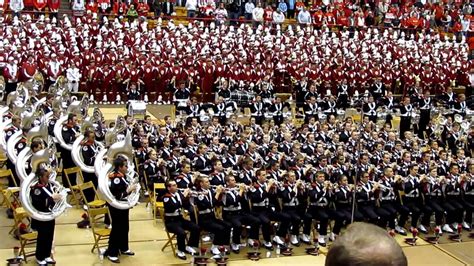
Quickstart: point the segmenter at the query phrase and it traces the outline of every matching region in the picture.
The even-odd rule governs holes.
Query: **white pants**
[[[78,91],[79,86],[79,82],[74,82],[76,83],[70,82],[68,82],[68,88],[70,92],[72,92],[77,93]]]

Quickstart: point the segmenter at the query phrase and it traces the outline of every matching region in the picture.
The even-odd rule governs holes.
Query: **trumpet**
[[[188,196],[193,197],[197,197],[201,195],[207,195],[209,194],[208,191],[199,191],[187,188],[186,189],[180,188],[177,190],[183,193],[183,195],[186,191],[190,191],[189,192]]]

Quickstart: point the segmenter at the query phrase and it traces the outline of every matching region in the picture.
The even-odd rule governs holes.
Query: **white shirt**
[[[307,10],[299,12],[298,17],[298,22],[304,24],[311,24],[311,17],[310,13]]]
[[[73,0],[73,5],[72,9],[78,11],[85,10],[85,5],[84,0]]]
[[[11,0],[10,5],[10,9],[15,12],[21,12],[19,11],[23,10],[24,6],[23,0]]]
[[[78,68],[68,68],[66,72],[66,76],[69,82],[75,81],[77,82],[79,81],[81,77],[81,73],[80,73]]]
[[[283,13],[281,11],[280,13],[275,11],[274,13],[273,11],[273,21],[276,23],[283,23],[285,19],[285,17]]]
[[[187,6],[185,6],[188,11],[195,11],[197,8],[197,0],[187,0],[186,5]]]
[[[263,8],[259,7],[257,7],[253,9],[252,16],[254,21],[263,21],[263,16],[264,12]]]
[[[245,13],[247,13],[252,14],[254,9],[255,9],[255,5],[251,2],[247,2],[245,5]]]

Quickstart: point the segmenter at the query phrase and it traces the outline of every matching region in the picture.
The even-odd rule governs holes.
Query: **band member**
[[[430,95],[430,91],[426,89],[422,97],[418,99],[418,104],[420,111],[420,116],[418,128],[418,136],[420,139],[424,139],[427,131],[427,127],[429,123],[430,119],[430,112],[433,105]]]
[[[213,244],[211,248],[211,253],[215,256],[220,256],[219,246],[228,246],[230,241],[231,225],[224,221],[216,218],[214,208],[223,190],[222,186],[217,187],[215,192],[210,190],[210,183],[207,177],[200,176],[195,179],[196,194],[193,198],[198,217],[197,219],[199,225],[202,229],[214,234]]]
[[[398,205],[396,195],[394,190],[396,183],[400,176],[395,177],[394,172],[392,167],[387,166],[387,167],[383,169],[383,173],[379,180],[380,194],[379,200],[380,204],[379,208],[387,213],[388,213],[388,225],[390,229],[402,235],[408,235],[403,227],[405,225],[400,223],[396,224],[397,210],[396,206]],[[405,222],[408,218],[409,212],[404,208],[399,208],[400,220]]]
[[[283,104],[280,97],[276,97],[278,98],[275,98],[275,102],[269,107],[269,111],[272,112],[273,119],[275,123],[275,125],[280,126],[283,122],[284,118],[283,114],[283,110],[285,107],[289,108],[288,104]]]
[[[465,211],[465,216],[463,224],[463,227],[467,230],[471,230],[472,220],[472,214],[474,210],[474,163],[471,163],[468,167],[468,172],[460,178],[462,178],[462,184],[463,198],[461,203],[463,204]]]
[[[184,219],[182,215],[182,208],[187,204],[189,204],[189,196],[190,190],[185,188],[184,193],[179,192],[176,182],[172,180],[167,180],[166,187],[168,191],[163,197],[164,211],[164,222],[167,231],[176,234],[178,250],[176,256],[181,259],[186,260],[185,252],[186,252],[192,255],[196,254],[195,248],[197,248],[199,244],[199,235],[200,231],[198,226],[193,222]],[[190,237],[186,246],[186,231],[190,231]]]
[[[330,239],[333,240],[339,234],[344,222],[351,223],[353,217],[354,221],[363,221],[363,215],[358,211],[354,208],[354,215],[352,218],[352,204],[354,189],[354,185],[352,184],[349,185],[347,176],[342,175],[339,176],[337,185],[334,191],[334,201],[336,209],[334,215],[335,220],[335,224],[333,230],[333,234],[331,234]]]
[[[287,172],[287,178],[285,183],[280,187],[278,192],[280,197],[282,200],[282,213],[289,216],[291,220],[291,227],[290,242],[292,245],[299,246],[299,233],[300,225],[302,218],[306,212],[307,200],[307,194],[305,189],[301,180],[296,181],[296,174],[292,171]]]
[[[50,212],[54,206],[56,201],[61,200],[61,195],[54,192],[52,186],[49,180],[51,173],[49,169],[42,168],[38,168],[35,174],[38,179],[38,183],[34,186],[32,188],[30,193],[33,207],[40,212]],[[51,258],[51,252],[53,243],[55,224],[55,220],[43,221],[32,219],[31,227],[38,232],[35,255],[37,260],[38,265],[44,265],[53,264],[57,263]]]
[[[377,110],[377,105],[374,101],[374,97],[369,95],[368,102],[363,105],[363,108],[364,116],[368,117],[370,121],[374,122],[375,124],[377,121],[377,113],[376,108]]]
[[[226,184],[227,186],[224,191],[224,194],[221,198],[223,206],[223,220],[231,224],[232,226],[232,241],[231,248],[234,253],[239,253],[240,249],[240,242],[242,229],[242,225],[250,226],[248,242],[251,247],[259,238],[260,221],[257,218],[249,214],[250,211],[248,202],[245,197],[246,185],[244,184],[237,185],[234,177],[231,175],[226,177]]]
[[[442,206],[444,199],[443,187],[446,181],[444,177],[438,178],[437,173],[436,167],[432,167],[430,171],[423,180],[422,184],[423,188],[422,190],[424,198],[425,205],[432,209],[435,214],[435,224],[441,234],[444,231],[448,233],[453,233],[453,231],[450,227],[448,222],[441,228],[443,221],[445,211]],[[447,218],[447,222],[451,219]]]
[[[448,223],[451,222],[451,225],[455,231],[458,225],[463,223],[464,215],[464,209],[462,204],[460,203],[461,199],[461,177],[459,171],[459,165],[453,163],[450,167],[449,173],[446,177],[446,184],[445,191],[446,201],[443,205],[447,213],[447,217],[451,217]]]
[[[129,249],[129,209],[118,209],[109,204],[108,206],[112,221],[112,227],[108,244],[108,248],[105,253],[109,260],[114,263],[119,263],[120,261],[118,257],[121,254],[131,256],[136,254]],[[122,157],[117,157],[113,162],[114,169],[112,173],[109,174],[110,184],[110,190],[116,199],[117,200],[126,200],[129,194],[136,190],[136,184],[129,184],[126,180],[125,176],[128,170],[128,160]]]
[[[278,200],[276,197],[276,185],[275,180],[269,180],[267,185],[267,174],[265,170],[259,169],[256,174],[257,176],[257,180],[247,193],[252,205],[252,214],[259,219],[262,227],[262,232],[264,240],[264,247],[270,250],[274,250],[270,240],[270,221],[280,221],[280,226],[273,240],[277,244],[282,246],[286,245],[283,241],[287,234],[290,221],[290,217],[280,212],[279,211]]]
[[[264,104],[261,99],[261,95],[257,95],[255,100],[250,106],[251,114],[254,119],[255,117],[255,123],[259,125],[261,125],[263,121],[264,117]]]
[[[403,103],[400,108],[400,137],[402,140],[405,139],[405,132],[410,130],[411,124],[411,119],[413,110],[413,106],[410,102],[410,97],[404,97]]]
[[[79,131],[77,115],[72,113],[68,115],[67,124],[63,125],[61,133],[63,139],[66,144],[72,145],[77,137]],[[71,152],[61,146],[60,147],[61,155],[63,167],[62,178],[63,176],[63,183],[67,188],[69,184],[72,186],[76,185],[76,181],[75,174],[73,177],[69,176],[70,183],[67,181],[65,172],[64,171],[69,168],[75,167],[75,163],[72,159]]]
[[[327,229],[331,212],[329,206],[333,192],[331,183],[329,181],[325,181],[325,174],[322,172],[317,172],[316,175],[315,182],[311,186],[308,191],[309,199],[309,207],[306,215],[304,219],[304,223],[303,234],[300,240],[305,243],[309,243],[310,241],[311,226],[313,219],[319,220],[318,237],[318,244],[322,246],[326,246]]]
[[[163,167],[165,163],[162,158],[158,159],[158,155],[155,149],[150,149],[150,150],[147,155],[148,159],[148,160],[145,161],[144,166],[144,170],[146,174],[147,178],[146,182],[147,182],[148,187],[151,191],[153,188],[153,184],[156,183],[163,183],[167,180],[166,175],[163,174]]]
[[[6,129],[5,130],[5,143],[7,143],[10,137],[19,130],[20,130],[22,122],[20,117],[18,116],[13,116],[12,119],[12,126]],[[19,179],[16,172],[15,167],[16,167],[15,162],[13,162],[7,157],[6,165],[7,169],[11,169],[13,175],[12,179],[10,175],[8,178],[8,186],[11,187],[15,187],[19,185]]]
[[[99,151],[99,146],[95,140],[95,132],[90,130],[86,130],[85,134],[85,140],[81,143],[82,149],[81,148],[82,157],[84,160],[84,164],[88,166],[94,166],[95,158]],[[98,185],[98,181],[97,177],[95,173],[89,173],[82,170],[82,174],[84,179],[84,183],[91,181],[96,189]],[[95,199],[95,195],[93,189],[88,189],[84,191],[84,195],[86,198],[87,202],[91,202]]]
[[[420,191],[420,181],[418,175],[419,166],[413,164],[410,166],[408,175],[403,180],[399,178],[398,183],[400,184],[399,189],[405,192],[403,196],[402,195],[403,205],[399,208],[406,208],[411,215],[411,224],[410,231],[417,227],[418,221],[420,216],[423,209],[423,205],[422,198]],[[423,234],[428,232],[426,228],[423,224],[419,224],[418,228]],[[403,225],[407,222],[401,218],[399,224]],[[432,213],[427,213],[430,217]],[[404,212],[407,210],[403,210]]]
[[[311,96],[308,101],[304,104],[304,106],[305,124],[309,122],[311,118],[315,118],[317,121],[318,117],[318,105],[316,101],[316,97],[312,96]]]

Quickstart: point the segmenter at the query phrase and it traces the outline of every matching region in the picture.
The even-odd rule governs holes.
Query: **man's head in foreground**
[[[344,265],[358,266],[356,265],[371,266],[403,266],[407,265],[407,259],[400,246],[386,231],[381,228],[371,224],[358,222],[350,225],[344,234],[336,240],[330,248],[325,263],[326,266]]]

